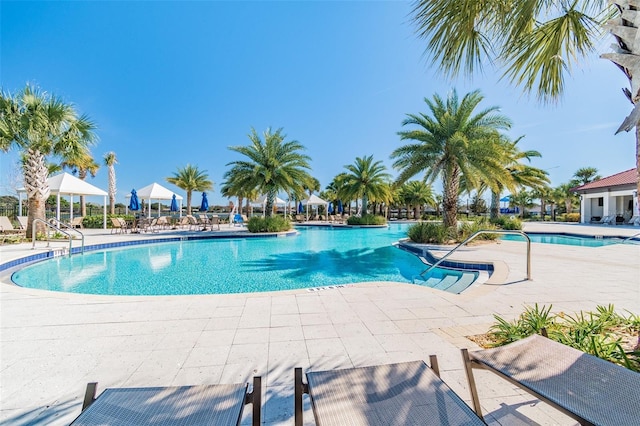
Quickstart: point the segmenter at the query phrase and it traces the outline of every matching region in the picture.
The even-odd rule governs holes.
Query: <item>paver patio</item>
[[[462,259],[496,261],[506,268],[507,278],[503,285],[476,285],[458,296],[410,284],[375,282],[313,292],[305,290],[227,295],[132,297],[65,294],[21,288],[11,284],[9,272],[0,274],[0,422],[8,424],[67,424],[79,414],[86,382],[99,381],[99,390],[105,387],[190,385],[243,382],[258,374],[264,378],[263,422],[270,425],[293,424],[293,367],[318,370],[425,359],[431,354],[438,354],[443,380],[466,401],[470,401],[459,348],[477,348],[466,336],[486,332],[495,314],[510,318],[520,315],[524,305],[553,304],[553,311],[573,312],[593,309],[598,305],[614,304],[617,311],[640,313],[640,245],[619,244],[598,248],[532,244],[532,281],[525,281],[525,244],[518,242],[503,242],[462,248],[454,257]],[[486,420],[495,425],[534,424],[572,425],[574,421],[498,378],[480,371],[476,378]],[[639,228],[527,223],[527,231],[630,235],[640,232]],[[0,263],[32,253],[30,244],[0,247]],[[101,230],[87,230],[87,244],[148,236],[111,235]],[[313,417],[306,401],[305,424],[313,424]],[[249,424],[248,408],[243,423]]]

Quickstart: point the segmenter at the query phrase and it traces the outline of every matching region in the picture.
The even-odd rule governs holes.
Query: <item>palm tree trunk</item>
[[[80,195],[80,204],[81,210],[80,215],[83,217],[87,216],[86,215],[86,208],[85,197],[84,195]],[[87,175],[87,171],[83,170],[79,170],[78,175],[80,179],[84,181],[85,180]],[[71,209],[73,209],[73,205],[72,204]]]
[[[26,232],[27,238],[33,235],[34,220],[37,219],[45,220],[45,203],[50,194],[50,189],[47,182],[48,172],[45,157],[39,150],[28,149],[24,169],[24,180],[25,188],[27,193],[29,210],[28,213],[28,222]],[[36,232],[44,232],[45,228],[44,225],[39,223],[36,227]]]
[[[187,190],[187,215],[191,215],[191,208],[192,192],[191,190]]]
[[[443,204],[444,214],[443,223],[445,228],[457,230],[457,201],[458,197],[460,176],[457,167],[453,167],[453,169],[445,173],[443,181],[444,197]]]
[[[113,215],[115,214],[115,209],[116,187],[116,180],[115,169],[112,164],[108,169],[108,176],[109,198],[110,214]]]
[[[495,192],[496,191],[491,191],[491,196],[490,215],[490,219],[494,220],[498,219],[499,215],[500,215],[499,204],[500,202],[499,197],[499,193]]]
[[[362,199],[362,210],[361,215],[363,216],[367,214],[368,204],[368,198],[366,194],[363,194]]]

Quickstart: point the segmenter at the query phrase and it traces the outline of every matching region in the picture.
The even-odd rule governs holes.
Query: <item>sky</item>
[[[484,74],[452,80],[444,77],[424,53],[425,43],[417,38],[410,19],[411,1],[263,1],[259,2],[175,1],[49,1],[0,1],[0,81],[3,92],[15,93],[30,83],[73,104],[79,113],[88,115],[96,124],[99,143],[90,149],[99,163],[106,152],[116,152],[117,202],[125,203],[128,192],[156,182],[184,196],[185,192],[165,181],[187,163],[207,172],[215,187],[208,194],[210,204],[229,204],[219,193],[229,163],[242,158],[227,147],[248,144],[250,130],[282,129],[288,140],[298,140],[311,158],[311,173],[324,187],[358,157],[372,155],[386,165],[395,176],[389,154],[402,144],[397,134],[406,115],[429,111],[423,100],[437,94],[444,98],[454,88],[460,96],[478,88],[485,98],[480,107],[496,106],[513,121],[510,137],[525,136],[517,145],[523,150],[538,150],[543,156],[530,164],[548,171],[553,187],[569,181],[580,167],[595,167],[603,177],[636,167],[634,133],[613,134],[632,107],[621,91],[629,82],[613,64],[597,56],[609,50],[610,38],[601,41],[592,57],[573,69],[566,81],[565,96],[556,104],[543,104],[500,79],[500,71],[487,66]],[[18,150],[0,154],[0,195],[13,195],[16,184]],[[106,166],[87,182],[106,190],[108,185]],[[441,183],[435,182],[434,191],[441,192]]]

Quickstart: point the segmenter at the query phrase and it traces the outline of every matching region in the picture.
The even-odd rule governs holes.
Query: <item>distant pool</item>
[[[590,247],[601,247],[621,243],[623,240],[617,237],[602,237],[598,238],[591,236],[585,236],[573,234],[560,234],[538,233],[527,233],[532,242],[539,243],[577,246]],[[507,234],[500,237],[504,240],[515,241],[525,241],[524,237],[517,235]]]
[[[110,295],[172,295],[241,293],[321,287],[359,282],[386,281],[412,283],[425,266],[418,257],[391,245],[406,235],[408,224],[393,224],[386,228],[308,228],[300,229],[300,235],[286,238],[213,239],[151,244],[87,252],[83,255],[64,256],[33,264],[14,273],[11,279],[18,285],[31,288],[74,293]],[[434,287],[446,276],[446,283],[452,280],[451,274],[461,275],[459,271],[438,270],[428,280],[417,284]]]

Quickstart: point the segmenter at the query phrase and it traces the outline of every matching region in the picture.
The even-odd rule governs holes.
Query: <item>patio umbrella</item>
[[[204,191],[202,194],[202,200],[200,208],[200,211],[206,212],[208,210],[209,206],[206,193]]]
[[[298,214],[304,213],[303,212],[303,207],[302,202],[299,202],[297,210]]]
[[[337,211],[340,215],[341,214],[343,213],[343,208],[342,201],[340,200],[338,200],[338,204]]]
[[[131,194],[129,209],[133,211],[136,211],[140,209],[140,203],[135,189],[132,189]]]
[[[176,212],[179,210],[177,201],[176,196],[174,193],[173,195],[170,207],[170,211],[172,212]]]
[[[330,202],[328,206],[328,214],[333,214],[334,210],[333,207],[333,203]]]

